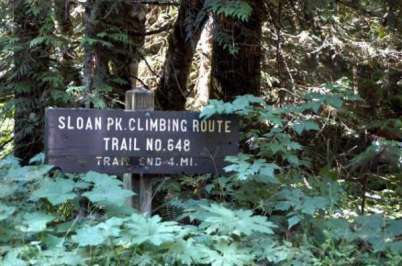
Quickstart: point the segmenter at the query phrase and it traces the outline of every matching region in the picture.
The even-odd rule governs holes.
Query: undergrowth
[[[402,265],[402,225],[400,205],[400,181],[401,147],[397,142],[378,139],[351,156],[343,169],[323,160],[318,163],[314,148],[299,141],[308,136],[317,137],[330,122],[321,114],[330,111],[342,116],[358,97],[347,97],[336,90],[341,84],[321,92],[311,92],[295,103],[278,107],[267,104],[263,99],[247,95],[239,97],[230,103],[212,100],[200,115],[205,119],[217,114],[237,114],[243,126],[241,154],[227,157],[226,174],[218,177],[208,175],[192,177],[183,176],[170,179],[161,186],[167,196],[164,204],[177,211],[171,221],[158,215],[145,216],[124,205],[124,201],[134,193],[122,188],[122,181],[115,177],[93,172],[82,174],[65,174],[52,166],[44,164],[43,154],[34,157],[28,166],[21,166],[16,158],[10,156],[0,161],[0,247],[1,265],[231,265]],[[389,186],[384,187],[375,182],[367,184],[364,191],[365,205],[360,209],[361,194],[360,183],[346,179],[357,170],[370,176],[369,169],[362,166],[385,153],[398,160],[388,161],[383,176],[390,179]],[[386,206],[391,200],[399,204],[390,209]]]

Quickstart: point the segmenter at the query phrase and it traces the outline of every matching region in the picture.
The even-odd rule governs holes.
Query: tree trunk
[[[142,56],[140,52],[145,40],[146,8],[144,4],[138,3],[128,3],[122,2],[118,7],[116,13],[112,13],[109,17],[106,18],[108,25],[111,25],[122,32],[127,35],[127,41],[123,41],[109,40],[113,45],[108,54],[112,67],[112,75],[122,80],[124,82],[112,82],[113,91],[120,101],[124,102],[125,95],[125,91],[131,89],[135,88],[138,82],[138,66]]]
[[[210,14],[207,23],[205,24],[201,34],[200,39],[198,44],[200,57],[200,61],[197,81],[194,87],[195,96],[194,97],[194,102],[192,105],[192,109],[197,110],[206,105],[210,97],[211,79],[211,66],[212,56],[213,32],[214,20],[212,14]]]
[[[402,65],[401,63],[396,66],[390,68],[386,71],[387,81],[387,87],[388,91],[387,96],[391,108],[395,113],[395,117],[401,116],[402,112]],[[402,36],[402,0],[387,0],[388,7],[387,24],[390,31],[394,32],[396,36]],[[401,50],[402,46],[401,42],[396,41],[394,48],[397,50]]]
[[[97,42],[91,45],[85,44],[84,83],[87,88],[87,92],[90,93],[96,89],[102,91],[102,88],[111,88],[112,100],[118,99],[120,103],[124,103],[124,99],[125,91],[135,87],[138,65],[141,58],[139,51],[144,42],[145,36],[145,5],[140,3],[134,3],[122,1],[90,0],[86,2],[85,29],[86,38],[99,39],[111,45],[107,46]],[[106,97],[109,92],[102,96]],[[101,38],[99,34],[105,35]]]
[[[70,46],[67,40],[63,45],[61,53],[62,53],[60,64],[60,71],[64,81],[64,85],[66,86],[73,82],[75,86],[80,84],[80,75],[78,70],[74,66],[74,49]],[[58,25],[57,29],[60,34],[68,40],[73,33],[73,26],[70,15],[71,4],[70,0],[54,0],[55,14],[55,19]]]
[[[263,1],[257,0],[248,0],[247,2],[252,6],[253,10],[247,22],[242,22],[230,17],[220,16],[215,17],[217,26],[214,32],[215,36],[213,46],[212,74],[214,86],[220,95],[224,100],[230,100],[239,95],[247,94],[260,95],[261,51],[261,45]],[[224,35],[224,43],[221,42]]]
[[[14,76],[11,81],[14,87],[15,109],[14,144],[15,146],[14,155],[22,160],[22,164],[28,163],[29,159],[43,150],[43,122],[44,110],[46,103],[44,97],[49,86],[41,80],[41,74],[46,73],[49,67],[49,55],[48,47],[43,44],[31,47],[30,44],[31,40],[39,36],[41,28],[44,24],[48,13],[49,8],[42,8],[38,14],[34,14],[28,10],[30,6],[23,0],[13,0],[14,11],[15,35],[19,40],[14,49]],[[46,6],[44,1],[40,6]]]
[[[180,5],[178,17],[175,23],[173,32],[169,37],[169,45],[164,64],[163,71],[159,86],[156,93],[156,98],[160,108],[166,110],[182,110],[185,108],[186,98],[188,96],[187,83],[188,78],[196,45],[200,36],[202,27],[208,15],[202,9],[204,0],[183,0]]]
[[[398,25],[401,19],[401,18],[398,17],[398,8],[401,8],[402,6],[402,1],[398,0],[387,0],[386,2],[388,6],[388,9],[385,22],[386,26],[388,26],[391,31],[397,31],[398,29]]]
[[[95,63],[96,59],[95,52],[95,48],[88,41],[84,45],[84,50],[85,56],[84,54],[83,75],[83,83],[86,89],[86,94],[84,95],[84,99],[85,107],[89,108],[90,106],[89,95],[93,88],[95,69]],[[94,22],[98,16],[99,8],[96,4],[96,0],[89,0],[84,3],[85,8],[84,21],[84,30],[85,38],[94,38],[96,34]]]

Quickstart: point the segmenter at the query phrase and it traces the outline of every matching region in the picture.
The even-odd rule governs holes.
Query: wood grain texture
[[[121,173],[164,174],[182,174],[221,173],[224,166],[224,156],[238,154],[239,126],[235,116],[215,117],[205,122],[199,119],[199,113],[185,112],[139,111],[50,108],[46,111],[46,153],[48,163],[59,167],[63,170],[69,172],[84,172],[89,170],[117,174]],[[178,120],[187,125],[184,133],[180,130],[174,132],[165,130],[161,132],[155,128],[146,130],[145,119],[156,121],[163,120]],[[197,132],[198,126],[193,127],[194,123],[208,123],[215,124],[213,132]],[[132,124],[129,128],[129,121],[144,121],[141,131]],[[95,117],[102,123],[96,130],[93,122]],[[85,130],[86,121],[92,121],[92,129]],[[184,140],[188,145],[184,150]],[[227,122],[226,131],[223,126]],[[106,127],[109,120],[110,126]],[[111,125],[113,120],[116,125]],[[116,143],[112,144],[115,139]]]

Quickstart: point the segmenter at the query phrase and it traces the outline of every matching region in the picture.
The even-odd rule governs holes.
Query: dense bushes
[[[320,130],[321,118],[319,114],[324,109],[345,106],[340,94],[331,93],[310,94],[297,104],[275,107],[266,104],[262,99],[251,96],[241,96],[231,103],[212,101],[201,115],[206,118],[218,113],[236,113],[241,117],[243,126],[246,130],[243,135],[243,153],[228,158],[227,174],[219,177],[205,176],[172,179],[164,183],[163,188],[170,195],[170,202],[164,202],[177,210],[176,221],[164,220],[159,216],[146,217],[124,206],[125,198],[131,196],[133,192],[122,189],[122,182],[114,177],[93,172],[77,175],[63,174],[51,166],[43,164],[43,156],[39,155],[32,159],[30,165],[21,167],[15,158],[8,157],[0,162],[0,199],[0,236],[2,261],[4,265],[172,265],[208,264],[216,265],[395,265],[402,263],[402,220],[397,218],[401,214],[397,211],[382,211],[381,201],[377,202],[377,213],[358,215],[353,202],[359,199],[359,194],[354,194],[349,182],[345,182],[340,174],[329,166],[323,167],[318,171],[307,150],[311,148],[297,142],[298,136]],[[379,143],[377,150],[387,147],[399,147],[392,143]],[[398,191],[393,189],[392,197],[396,200],[401,197]],[[361,159],[361,154],[354,158],[356,165]]]

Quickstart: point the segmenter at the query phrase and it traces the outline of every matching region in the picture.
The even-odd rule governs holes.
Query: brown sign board
[[[49,108],[46,111],[45,145],[47,163],[54,165],[66,172],[85,172],[90,170],[112,174],[132,173],[145,174],[197,174],[208,173],[215,174],[222,173],[225,164],[224,160],[225,156],[237,154],[239,149],[239,125],[235,116],[219,116],[204,120],[199,118],[199,113],[192,112],[160,111],[134,111],[114,109],[104,110],[91,109]]]

